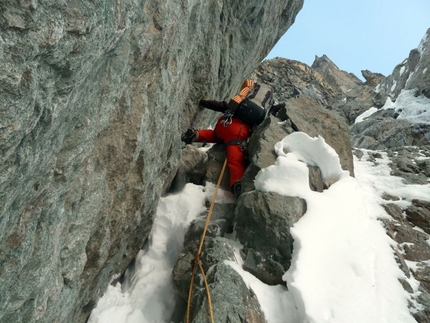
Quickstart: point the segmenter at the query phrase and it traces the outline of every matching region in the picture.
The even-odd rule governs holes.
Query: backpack
[[[241,92],[230,100],[228,106],[234,117],[238,117],[244,122],[252,126],[260,125],[270,110],[274,103],[273,94],[272,89],[267,85],[262,83],[260,84],[249,80],[245,80]]]

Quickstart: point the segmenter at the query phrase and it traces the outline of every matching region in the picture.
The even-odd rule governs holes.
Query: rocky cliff
[[[347,102],[351,102],[357,112],[353,119],[350,120],[352,124],[357,116],[372,107],[376,109],[373,114],[351,128],[351,141],[354,146],[358,147],[374,149],[384,149],[405,146],[424,146],[429,144],[430,136],[430,127],[429,123],[425,121],[419,122],[412,122],[400,116],[401,111],[396,111],[388,106],[388,108],[380,109],[387,103],[401,101],[401,94],[407,91],[417,98],[429,98],[430,79],[428,67],[430,66],[430,29],[428,29],[421,42],[417,48],[410,51],[409,57],[395,67],[391,75],[385,78],[378,77],[380,82],[374,88],[358,89],[354,91],[365,97],[369,104],[357,106],[358,102],[356,98],[347,98]],[[374,77],[376,74],[368,73],[362,76]],[[425,113],[426,108],[424,108],[418,113]]]
[[[0,9],[0,245],[0,322],[83,322],[108,284],[122,273],[143,244],[151,228],[152,219],[158,198],[169,187],[177,168],[180,154],[179,132],[191,125],[198,125],[214,117],[209,114],[197,113],[196,101],[206,95],[227,99],[256,67],[292,23],[303,4],[303,0],[267,1],[130,1],[1,1]]]
[[[395,67],[391,75],[390,75],[380,83],[380,88],[384,90],[394,98],[396,98],[403,89],[409,90],[410,89],[416,89],[418,94],[422,94],[430,98],[430,91],[428,86],[430,82],[430,75],[428,69],[430,65],[430,54],[429,50],[430,46],[430,30],[429,28],[417,48],[410,51],[409,57]]]

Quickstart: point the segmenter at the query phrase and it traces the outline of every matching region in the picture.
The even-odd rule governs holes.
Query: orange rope
[[[212,323],[214,322],[213,314],[212,309],[211,298],[208,283],[202,266],[200,260],[200,256],[208,226],[209,225],[215,202],[219,187],[221,183],[225,170],[227,163],[227,158],[226,158],[219,177],[213,197],[211,203],[205,225],[200,242],[200,243],[194,262],[191,280],[188,297],[188,301],[186,319],[186,323],[190,323],[190,314],[191,304],[192,292],[197,265],[199,265],[205,283],[208,300],[209,312],[210,317]]]
[[[209,311],[210,318],[211,322],[214,322],[213,312],[211,298],[209,286],[207,281],[205,273],[200,260],[199,258],[198,263],[200,268],[204,281],[207,294]]]

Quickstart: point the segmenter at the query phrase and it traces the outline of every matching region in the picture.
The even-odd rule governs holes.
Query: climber
[[[220,116],[216,124],[215,129],[197,130],[192,128],[187,130],[181,137],[182,141],[188,144],[195,142],[226,143],[227,163],[230,173],[230,188],[232,192],[237,198],[241,193],[242,188],[241,181],[246,168],[246,155],[245,151],[248,139],[251,134],[252,126],[233,114],[231,111],[232,104],[236,106],[240,94],[231,99],[229,103],[225,101],[216,101],[203,99],[199,101],[199,105],[205,108],[224,113],[224,115]],[[246,79],[242,85],[242,91],[247,88],[254,85],[253,81]],[[275,113],[285,106],[285,104],[279,104],[271,108],[271,113]]]

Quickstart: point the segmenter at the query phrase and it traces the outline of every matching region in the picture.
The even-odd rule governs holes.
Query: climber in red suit
[[[232,98],[228,104],[226,101],[200,100],[199,104],[206,108],[223,113],[225,114],[220,116],[216,124],[215,129],[211,130],[203,130],[189,129],[183,134],[181,138],[186,144],[190,144],[195,141],[200,142],[220,143],[224,142],[226,146],[227,159],[227,163],[230,173],[230,187],[232,192],[238,197],[241,193],[241,180],[244,174],[246,167],[246,158],[244,150],[247,140],[251,134],[251,126],[240,119],[228,113],[235,105],[239,105],[242,100],[247,96],[251,88],[255,83],[247,78],[242,84],[242,88],[240,93]],[[285,103],[274,106],[273,111],[279,111],[280,107],[285,107]]]
[[[219,143],[223,142],[226,144],[227,162],[230,173],[230,187],[236,196],[240,194],[240,181],[242,178],[246,168],[245,152],[243,150],[243,145],[250,136],[251,126],[245,123],[240,119],[235,117],[227,118],[220,116],[214,130],[196,130],[195,142],[202,142]],[[227,109],[227,102],[221,101],[200,100],[200,105],[206,108],[224,113]]]

